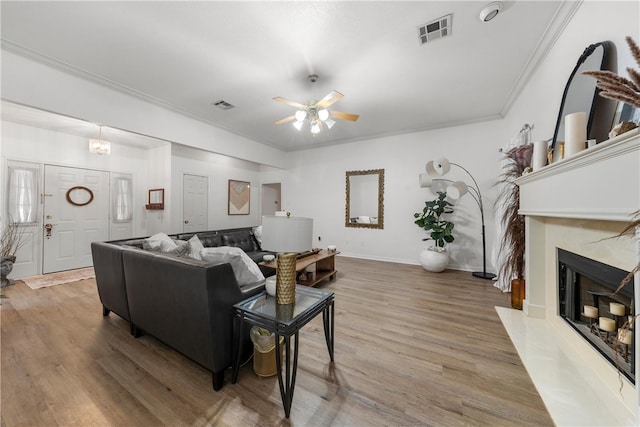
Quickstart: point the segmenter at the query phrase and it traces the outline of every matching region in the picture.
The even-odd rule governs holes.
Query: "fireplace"
[[[606,317],[604,326],[616,320],[611,313],[611,303],[621,304],[627,314],[640,312],[640,287],[630,288],[611,299],[612,286],[617,287],[620,278],[640,264],[640,228],[634,237],[615,238],[628,224],[640,205],[640,131],[636,129],[521,177],[516,181],[520,188],[520,214],[525,215],[526,236],[525,275],[527,282],[527,293],[522,313],[504,309],[500,315],[525,365],[557,425],[640,425],[640,387],[632,381],[635,375],[635,367],[640,366],[639,342],[632,335],[627,373],[623,374],[610,360],[620,359],[606,342],[616,338],[616,332],[599,331],[600,317]],[[582,270],[581,257],[620,269],[617,276],[608,274],[592,276]],[[562,254],[564,266],[561,271],[558,248],[578,256],[567,261]],[[576,301],[573,297],[584,289],[588,297]],[[562,297],[558,291],[561,276],[565,286]],[[594,317],[584,317],[585,305],[593,307],[587,311]],[[640,284],[640,272],[636,272],[634,282]],[[579,333],[578,328],[586,329],[585,334]],[[604,288],[593,287],[592,281]],[[561,306],[565,317],[559,315]],[[609,353],[609,361],[603,353]],[[597,272],[601,265],[595,264]]]
[[[572,327],[595,349],[633,383],[635,383],[634,331],[624,331],[620,329],[633,313],[634,281],[632,277],[620,290],[616,291],[629,272],[577,254],[558,248],[557,252],[558,266],[558,314]]]

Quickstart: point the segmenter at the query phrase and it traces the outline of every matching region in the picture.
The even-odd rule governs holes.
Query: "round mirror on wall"
[[[564,119],[569,114],[579,112],[587,112],[587,139],[595,139],[597,144],[607,139],[615,112],[616,102],[599,96],[600,89],[596,87],[597,79],[581,74],[585,71],[594,70],[605,70],[616,71],[613,65],[615,51],[613,43],[605,41],[589,45],[579,58],[576,65],[572,71],[565,87],[558,115],[551,147],[555,147],[557,142],[565,140],[564,130],[565,126]],[[554,160],[557,160],[557,154],[554,149]]]

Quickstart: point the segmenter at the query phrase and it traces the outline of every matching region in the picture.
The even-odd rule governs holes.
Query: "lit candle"
[[[632,333],[630,330],[626,329],[620,329],[618,333],[618,341],[624,344],[630,345],[632,342]]]
[[[598,317],[598,308],[597,308],[593,306],[585,305],[584,308],[584,313],[585,317],[594,319]]]
[[[610,305],[610,313],[615,315],[618,316],[624,316],[626,311],[626,309],[624,305],[619,303],[611,302]]]
[[[585,149],[587,137],[586,133],[587,117],[585,112],[578,112],[567,115],[565,118],[565,156],[568,157],[573,155]]]
[[[612,332],[616,330],[616,324],[614,320],[610,318],[606,317],[600,317],[599,320],[599,327],[600,329],[608,332]]]

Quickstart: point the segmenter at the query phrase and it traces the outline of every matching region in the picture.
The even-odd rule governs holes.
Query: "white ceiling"
[[[484,24],[478,14],[490,1],[353,1],[291,2],[273,1],[251,2],[229,1],[177,2],[155,1],[127,2],[23,2],[1,1],[1,35],[4,48],[42,58],[65,69],[170,108],[251,139],[286,151],[476,122],[503,116],[521,87],[543,57],[556,35],[548,33],[555,23],[566,18],[560,1],[506,1],[499,16]],[[297,132],[290,123],[277,126],[272,122],[295,113],[295,108],[272,100],[276,95],[303,103],[311,98],[319,99],[333,89],[345,96],[330,109],[361,115],[357,122],[338,121],[332,129],[313,136],[306,132]],[[453,12],[452,35],[425,45],[419,45],[417,26]],[[24,110],[3,105],[2,119],[10,121],[26,120]],[[220,110],[211,104],[221,99],[236,106],[230,110]],[[307,74],[316,73],[320,78],[313,88],[307,79]],[[46,127],[46,119],[41,117],[39,127]],[[73,133],[72,125],[66,124],[66,132]]]

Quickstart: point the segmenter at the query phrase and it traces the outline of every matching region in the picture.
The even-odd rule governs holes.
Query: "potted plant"
[[[438,191],[436,200],[426,201],[422,212],[414,213],[415,224],[429,233],[429,237],[423,239],[423,241],[430,240],[434,241],[436,245],[424,248],[420,255],[420,262],[425,270],[433,272],[441,272],[446,268],[449,262],[449,255],[446,249],[446,245],[454,241],[454,237],[452,233],[454,226],[453,222],[444,219],[442,215],[454,213],[453,204],[446,200],[447,192]]]
[[[7,279],[8,274],[12,271],[16,258],[16,253],[20,247],[24,244],[23,237],[23,230],[17,222],[10,221],[3,230],[0,242],[0,287],[4,287],[13,284],[12,280]]]

